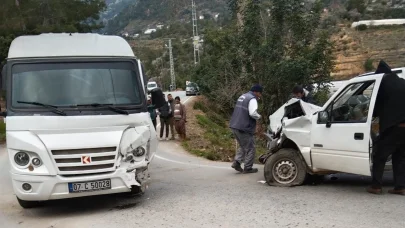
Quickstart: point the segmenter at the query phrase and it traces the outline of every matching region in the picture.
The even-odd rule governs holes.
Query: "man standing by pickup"
[[[313,104],[315,103],[313,98],[309,91],[306,90],[301,86],[298,85],[293,88],[293,94],[295,98],[300,99],[305,102]]]
[[[253,167],[256,152],[255,148],[254,135],[256,131],[256,121],[262,117],[257,113],[258,106],[257,99],[261,99],[263,88],[259,85],[254,85],[249,92],[244,94],[239,97],[236,103],[234,111],[230,122],[230,126],[237,141],[239,145],[239,148],[235,155],[235,159],[231,167],[240,172],[247,173],[254,173],[258,172],[258,169]],[[241,164],[244,160],[244,169],[242,169]]]
[[[379,118],[379,130],[380,134],[374,145],[376,145],[373,156],[372,179],[372,186],[367,189],[368,193],[378,194],[382,194],[382,182],[385,165],[389,156],[392,155],[392,160],[394,179],[395,188],[387,192],[394,194],[405,195],[405,100],[403,99],[405,96],[405,79],[399,78],[397,74],[393,73],[387,64],[381,61],[376,73],[385,73],[381,82],[375,104],[373,116]]]

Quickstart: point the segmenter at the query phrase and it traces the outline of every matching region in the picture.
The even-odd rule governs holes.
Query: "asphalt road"
[[[239,174],[230,168],[230,163],[211,162],[188,154],[174,141],[161,141],[159,151],[150,168],[151,180],[146,193],[142,196],[132,197],[122,194],[55,201],[47,203],[44,207],[33,209],[22,209],[18,204],[13,193],[8,173],[8,158],[3,147],[0,151],[0,227],[54,228],[91,227],[103,228],[148,227],[309,227],[354,227],[358,228],[383,227],[404,227],[405,197],[386,194],[379,196],[367,194],[364,190],[369,183],[369,178],[351,175],[339,175],[337,181],[326,178],[324,183],[314,186],[303,186],[291,188],[283,188],[271,187],[263,183],[263,169],[261,165],[257,174]],[[387,183],[392,185],[392,180],[387,177]]]

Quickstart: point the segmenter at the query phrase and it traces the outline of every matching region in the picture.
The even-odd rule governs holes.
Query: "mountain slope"
[[[165,23],[172,21],[181,21],[185,22],[191,20],[191,0],[131,0],[126,0],[127,2],[126,7],[117,15],[109,20],[106,29],[107,33],[113,34],[117,34],[123,31],[124,29],[128,31],[133,31],[145,29],[145,26],[150,24]],[[227,13],[226,0],[200,0],[196,2],[198,15],[204,15],[207,17],[213,16],[217,14],[223,15]]]
[[[101,13],[100,17],[103,22],[106,23],[111,20],[118,15],[126,8],[130,5],[135,4],[135,2],[138,0],[105,0],[107,8],[104,12]]]

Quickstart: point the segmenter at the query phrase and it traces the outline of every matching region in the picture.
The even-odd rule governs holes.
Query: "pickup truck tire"
[[[306,179],[307,175],[306,167],[301,158],[296,150],[287,148],[284,148],[275,153],[268,158],[265,164],[264,169],[264,176],[267,183],[272,186],[287,187],[302,185]]]
[[[20,206],[26,209],[40,207],[38,206],[42,206],[42,202],[40,201],[28,201],[22,200],[17,197],[18,202]]]

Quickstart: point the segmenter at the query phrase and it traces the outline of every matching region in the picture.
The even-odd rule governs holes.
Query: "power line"
[[[199,40],[197,22],[197,15],[196,6],[194,0],[192,0],[192,13],[193,31],[193,37],[194,55],[194,62],[196,66],[200,61],[199,44]]]
[[[167,38],[164,40],[168,40],[168,45],[167,47],[169,50],[170,67],[171,83],[170,88],[171,86],[171,90],[175,90],[176,88],[176,81],[174,69],[174,64],[173,55],[172,48],[173,50],[172,43],[172,39],[176,39],[174,38]]]

